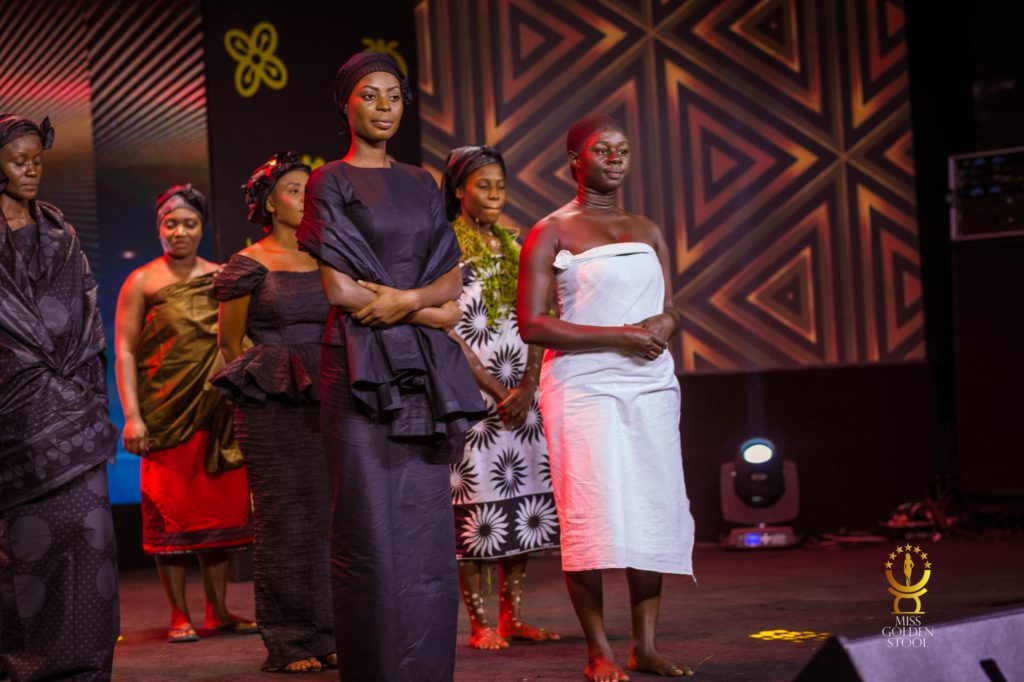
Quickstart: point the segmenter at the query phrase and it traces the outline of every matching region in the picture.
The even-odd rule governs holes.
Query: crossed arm
[[[456,266],[426,286],[414,289],[402,290],[370,282],[358,281],[321,262],[320,271],[326,295],[329,302],[347,313],[362,324],[372,327],[386,327],[400,322],[447,330],[452,329],[461,317],[461,312],[456,302],[462,291],[462,278],[460,268]]]

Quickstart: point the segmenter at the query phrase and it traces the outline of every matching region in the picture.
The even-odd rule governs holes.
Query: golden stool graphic
[[[894,597],[892,614],[899,615],[916,615],[923,614],[921,597],[928,591],[925,586],[931,577],[931,562],[927,561],[927,554],[922,552],[920,547],[913,547],[908,544],[897,548],[895,552],[889,555],[890,561],[886,563],[886,577],[890,586],[888,592]],[[904,578],[904,584],[900,584],[893,575],[892,566],[899,554],[904,554],[903,568]],[[917,582],[912,582],[913,569],[915,565],[912,557],[912,553],[925,560],[923,573]],[[911,611],[900,610],[900,604],[901,600],[910,600],[914,602],[915,609]]]

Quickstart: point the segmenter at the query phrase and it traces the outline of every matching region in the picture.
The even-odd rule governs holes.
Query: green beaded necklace
[[[500,317],[508,315],[514,308],[516,303],[520,248],[509,229],[496,223],[491,225],[490,230],[499,239],[504,257],[499,257],[491,252],[477,230],[467,225],[460,213],[453,223],[453,227],[456,233],[464,262],[471,264],[475,272],[482,280],[482,300],[487,311],[488,324],[493,325]]]

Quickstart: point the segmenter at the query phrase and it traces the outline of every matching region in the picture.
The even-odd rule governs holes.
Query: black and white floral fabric
[[[490,414],[468,431],[465,458],[451,469],[451,483],[456,523],[457,553],[460,558],[497,558],[559,546],[559,526],[551,486],[548,457],[541,416],[535,396],[524,425],[511,431],[504,427],[492,396],[482,393]],[[489,325],[479,276],[472,267],[465,267],[468,279],[459,302],[464,314],[456,330],[478,356],[484,366],[508,389],[520,384],[527,362],[527,347],[521,340],[513,311]]]

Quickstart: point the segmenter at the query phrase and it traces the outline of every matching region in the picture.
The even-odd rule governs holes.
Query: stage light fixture
[[[782,458],[774,444],[768,439],[759,437],[747,440],[736,451],[732,461],[723,463],[720,470],[720,487],[723,517],[727,522],[740,525],[723,537],[722,543],[725,548],[747,549],[796,546],[797,540],[793,527],[776,525],[797,518],[799,494],[796,463]]]

